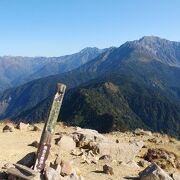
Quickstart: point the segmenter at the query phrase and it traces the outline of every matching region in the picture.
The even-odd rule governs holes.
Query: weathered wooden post
[[[50,150],[52,137],[54,133],[55,127],[58,117],[61,106],[65,91],[66,87],[64,84],[57,83],[57,91],[54,98],[52,106],[50,112],[49,117],[44,127],[39,146],[37,153],[37,157],[34,169],[35,170],[39,172],[43,171],[44,167],[45,167],[45,163],[48,157],[49,151]]]
[[[55,127],[58,117],[62,102],[65,92],[66,86],[63,84],[58,83],[57,86],[57,91],[54,98],[50,112],[47,122],[45,123],[43,131],[41,136],[40,143],[38,148],[36,161],[33,169],[31,169],[23,165],[18,164],[14,164],[14,167],[9,167],[11,168],[7,169],[7,173],[13,176],[13,177],[17,177],[21,179],[30,180],[36,179],[40,173],[38,172],[43,172],[45,165],[45,163],[48,157],[50,148],[51,146],[51,141],[54,133]]]

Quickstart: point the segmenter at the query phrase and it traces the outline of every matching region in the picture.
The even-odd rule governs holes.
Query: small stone
[[[13,132],[14,130],[14,126],[10,124],[6,125],[5,125],[3,129],[3,132]]]
[[[113,169],[113,168],[105,164],[103,167],[103,172],[106,174],[113,175],[114,174]]]
[[[41,128],[37,127],[39,126],[34,125],[33,127],[33,131],[41,131]]]
[[[139,169],[139,167],[135,161],[130,161],[126,163],[122,162],[121,165],[128,167],[132,169]]]
[[[120,140],[116,139],[116,143],[119,143],[119,141]]]
[[[109,155],[104,155],[100,157],[99,160],[112,160],[112,157]]]
[[[17,129],[24,130],[28,130],[29,124],[26,124],[21,122],[17,125]]]
[[[30,145],[29,143],[29,146],[34,146],[32,147],[38,148],[39,144],[37,141],[33,141]]]
[[[77,156],[82,156],[83,155],[83,151],[79,149],[73,149],[71,153],[72,155]]]
[[[138,165],[142,167],[146,167],[150,165],[151,163],[145,160],[140,160],[138,163]]]
[[[64,176],[69,175],[73,173],[73,166],[72,168],[73,161],[69,161],[63,162],[62,160],[61,165],[61,175]]]
[[[6,163],[5,165],[4,163],[3,169],[8,169],[12,167],[14,167],[14,165],[12,164]]]

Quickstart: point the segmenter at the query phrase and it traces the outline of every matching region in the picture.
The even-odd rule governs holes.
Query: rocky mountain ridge
[[[10,87],[16,87],[16,86],[38,78],[44,77],[69,71],[82,65],[93,59],[103,52],[105,51],[105,49],[91,48],[90,47],[84,49],[77,53],[70,55],[63,56],[57,57],[27,57],[15,56],[17,57],[9,56],[4,56],[0,57],[0,91],[2,91]]]
[[[61,117],[63,121],[84,127],[89,127],[94,128],[100,131],[109,130],[124,130],[137,128],[137,126],[155,131],[165,132],[178,138],[180,137],[179,131],[180,107],[180,70],[178,66],[179,58],[178,49],[179,43],[164,40],[156,37],[145,37],[137,41],[128,42],[117,48],[111,48],[102,53],[97,57],[89,62],[69,72],[32,81],[17,88],[5,91],[0,98],[0,103],[2,110],[0,115],[0,119],[11,118],[17,121],[22,120],[30,122],[38,121],[42,121],[46,119],[49,105],[57,83],[60,82],[65,83],[69,89],[66,94]],[[108,83],[120,90],[120,92],[116,91],[104,85]],[[110,118],[105,127],[101,127],[102,122],[106,117]],[[176,66],[169,64],[170,61],[176,62]],[[161,48],[165,51],[162,55]],[[155,54],[153,49],[157,51]],[[168,47],[167,52],[165,47]]]

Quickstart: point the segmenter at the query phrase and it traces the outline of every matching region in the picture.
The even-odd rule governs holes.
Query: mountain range
[[[75,54],[57,57],[20,57],[6,56],[0,57],[0,89],[1,93],[2,91],[11,87],[15,87],[24,83],[31,81],[31,80],[40,78],[45,77],[51,75],[58,74],[69,71],[78,67],[84,64],[93,59],[106,50],[95,48],[86,48]]]
[[[62,73],[34,80],[15,88],[5,90],[0,97],[0,119],[10,118],[15,121],[22,121],[32,122],[43,121],[47,119],[48,113],[57,82],[61,82],[66,84],[69,90],[67,90],[59,119],[67,123],[84,127],[88,127],[96,129],[101,132],[107,132],[117,130],[123,131],[138,128],[142,128],[169,134],[180,139],[180,47],[180,43],[167,40],[152,36],[146,36],[138,40],[127,42],[117,48],[113,47],[102,50],[97,56],[74,68]]]

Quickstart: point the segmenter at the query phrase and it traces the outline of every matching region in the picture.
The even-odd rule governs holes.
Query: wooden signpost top
[[[44,167],[45,167],[45,163],[48,157],[51,144],[52,137],[54,133],[55,127],[58,117],[65,91],[66,87],[64,84],[57,83],[57,91],[54,98],[50,112],[49,117],[46,123],[45,124],[41,138],[39,146],[37,153],[37,157],[34,169],[35,170],[39,172],[43,171]]]
[[[38,179],[40,175],[43,171],[45,166],[45,163],[48,157],[51,145],[52,136],[53,136],[55,130],[55,126],[57,121],[62,102],[66,88],[67,87],[63,84],[58,83],[57,86],[57,91],[54,98],[50,112],[48,119],[45,124],[44,127],[41,137],[39,146],[38,148],[36,161],[34,166],[33,169],[31,169],[25,166],[18,164],[14,164],[14,167],[9,168],[7,171],[7,173],[14,177],[18,177],[18,179],[31,180]]]

